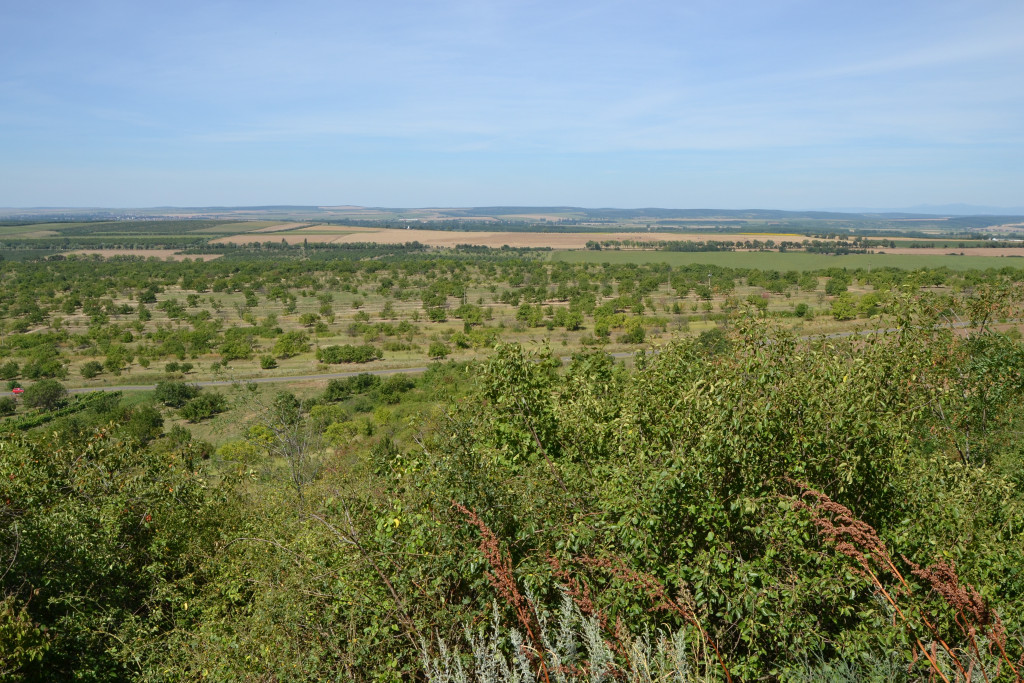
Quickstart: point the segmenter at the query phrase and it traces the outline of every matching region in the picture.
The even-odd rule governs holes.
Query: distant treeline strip
[[[812,240],[804,242],[783,240],[777,242],[771,239],[723,240],[699,241],[690,240],[676,241],[630,240],[591,240],[586,243],[587,250],[618,249],[633,249],[656,250],[671,252],[731,252],[737,250],[786,251],[802,251],[810,253],[843,255],[850,254],[865,254],[876,250],[902,248],[921,249],[1009,248],[1024,248],[1024,240],[961,240],[910,242],[898,242],[890,239],[872,240],[859,236],[849,240],[844,239]]]
[[[94,235],[123,235],[133,237],[137,235],[181,235],[220,226],[241,224],[245,221],[198,219],[186,219],[182,220],[136,220],[97,222],[65,228],[57,228],[63,237],[76,237]],[[226,234],[234,231],[225,229]]]
[[[100,236],[32,238],[16,238],[0,239],[0,253],[7,257],[8,253],[23,250],[58,252],[80,249],[181,249],[201,246],[207,243],[211,236],[168,236],[133,235],[119,237],[107,236]]]
[[[416,241],[399,244],[389,244],[372,242],[328,243],[315,242],[292,244],[283,242],[264,241],[241,244],[233,243],[213,243],[184,250],[183,254],[201,254],[220,253],[229,259],[237,259],[297,257],[321,260],[338,258],[355,259],[435,253],[470,255],[477,259],[487,257],[507,257],[511,255],[526,255],[540,251],[550,251],[550,248],[514,248],[505,246],[496,248],[460,243],[453,248],[432,247]]]
[[[436,220],[422,221],[418,220],[382,219],[371,220],[363,219],[347,219],[323,222],[328,225],[391,229],[404,229],[409,227],[421,230],[429,230],[463,232],[535,232],[559,234],[564,233],[606,233],[613,228],[617,232],[646,232],[646,227],[638,225],[622,225],[607,221],[590,221],[603,223],[599,226],[582,224],[574,219],[560,219],[556,221],[543,222],[512,220],[496,220],[492,221],[468,219],[458,220]]]

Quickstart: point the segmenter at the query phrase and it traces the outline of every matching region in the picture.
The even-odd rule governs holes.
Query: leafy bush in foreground
[[[1022,524],[1021,452],[1013,431],[1019,423],[1024,350],[1007,337],[983,331],[962,339],[945,329],[904,327],[899,333],[860,340],[806,342],[755,324],[731,341],[735,353],[708,358],[692,340],[668,347],[655,357],[638,356],[631,374],[600,354],[576,357],[563,375],[550,355],[532,359],[517,347],[501,347],[483,372],[479,400],[465,403],[426,445],[428,455],[399,453],[376,462],[379,471],[394,481],[391,513],[401,522],[376,535],[380,552],[413,558],[389,579],[416,599],[407,608],[424,620],[418,629],[440,629],[456,642],[455,622],[480,618],[488,601],[496,598],[513,613],[513,603],[487,580],[476,554],[465,554],[465,528],[450,511],[451,500],[475,511],[505,545],[519,581],[544,597],[565,581],[552,573],[547,558],[556,557],[570,577],[589,587],[595,603],[633,632],[682,626],[677,615],[649,611],[658,603],[624,576],[597,567],[620,566],[651,578],[687,604],[738,679],[796,676],[804,662],[827,668],[842,660],[884,662],[895,652],[917,677],[931,666],[916,641],[935,642],[939,635],[964,662],[972,639],[955,625],[957,612],[939,602],[911,568],[955,563],[957,575],[997,612],[1007,633],[1021,633],[1024,593],[1018,570],[1024,563],[1024,541],[1005,530]],[[858,581],[859,566],[815,534],[815,520],[797,506],[799,490],[792,482],[805,482],[847,508],[906,558],[907,587]],[[882,590],[910,592],[900,606],[909,615],[931,614],[932,631],[916,616],[894,627],[894,606],[876,599]],[[446,601],[436,601],[417,589],[418,576],[430,576]],[[935,656],[945,672],[957,670],[949,655]]]
[[[189,450],[169,451],[141,447],[137,441],[118,439],[98,430],[74,440],[51,435],[36,439],[13,437],[0,440],[4,455],[0,460],[0,556],[5,570],[0,576],[0,673],[7,680],[126,680],[141,675],[135,652],[140,642],[155,638],[173,626],[186,598],[170,589],[197,568],[189,551],[206,536],[211,501],[206,498],[207,487]]]

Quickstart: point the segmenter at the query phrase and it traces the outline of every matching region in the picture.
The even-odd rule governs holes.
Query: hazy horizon
[[[706,207],[733,209],[829,210],[815,207],[910,207],[961,204],[1012,209],[1024,205],[1024,43],[1024,4],[1007,1],[869,2],[847,6],[796,0],[772,3],[561,3],[441,1],[391,4],[386,11],[355,3],[186,2],[165,6],[122,2],[8,4],[0,13],[7,31],[0,54],[0,207],[110,207],[304,205],[423,207],[537,206]]]
[[[727,214],[743,212],[775,211],[796,214],[832,213],[839,214],[901,214],[929,216],[1000,216],[1015,217],[1024,216],[1024,207],[996,207],[960,204],[934,205],[922,205],[910,207],[823,207],[768,209],[761,207],[745,207],[741,209],[727,209],[720,207],[648,207],[598,206],[585,207],[562,204],[546,206],[535,206],[500,204],[485,206],[410,206],[398,207],[347,205],[319,203],[306,205],[286,204],[189,206],[183,205],[143,206],[42,206],[12,207],[0,206],[0,219],[5,213],[9,216],[37,216],[42,218],[54,212],[66,212],[72,215],[76,212],[132,212],[187,211],[206,212],[246,210],[257,211],[263,209],[287,214],[289,209],[301,210],[313,208],[327,210],[348,208],[373,211],[431,211],[487,209],[502,208],[514,213],[514,209],[531,210],[636,211],[721,211]]]

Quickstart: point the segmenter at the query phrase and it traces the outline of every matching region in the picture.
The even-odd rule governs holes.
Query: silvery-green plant
[[[521,631],[515,626],[504,623],[496,604],[489,627],[476,632],[466,628],[463,643],[448,643],[438,640],[435,655],[423,654],[423,669],[429,683],[592,683],[609,683],[614,680],[629,683],[688,683],[706,679],[695,672],[703,668],[697,660],[706,653],[691,650],[686,628],[671,632],[659,632],[654,640],[651,633],[634,636],[622,634],[626,657],[617,657],[597,618],[583,614],[568,594],[563,593],[558,609],[552,615],[530,592],[526,593],[538,626],[544,652],[534,652]],[[428,653],[427,644],[423,642],[421,652]]]

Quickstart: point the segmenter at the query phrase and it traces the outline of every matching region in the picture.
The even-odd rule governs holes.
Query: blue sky
[[[809,2],[798,0],[575,2],[394,0],[382,5],[354,1],[52,2],[0,3],[0,206],[185,206],[283,204],[402,206],[559,205],[638,207],[797,208],[965,203],[1024,206],[1024,1]]]

